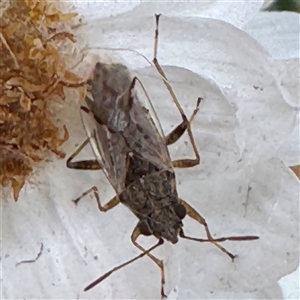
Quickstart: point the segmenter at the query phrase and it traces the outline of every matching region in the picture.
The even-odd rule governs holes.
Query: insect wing
[[[111,133],[106,125],[102,125],[95,120],[92,113],[81,110],[81,116],[84,127],[92,149],[96,158],[103,170],[106,176],[118,195],[122,193],[125,188],[126,166],[126,155],[123,154],[126,147],[124,140],[121,134],[117,132]]]
[[[130,115],[130,125],[128,126],[126,136],[128,140],[131,139],[130,148],[134,151],[138,152],[138,155],[142,156],[147,160],[156,165],[159,169],[164,168],[172,168],[172,163],[166,143],[164,134],[156,113],[148,95],[145,89],[138,78],[133,90],[132,91],[133,106],[129,113]]]
[[[134,87],[134,91],[142,107],[143,106],[148,112],[149,118],[151,118],[154,125],[162,137],[164,137],[164,133],[161,125],[155,110],[153,106],[149,96],[146,90],[141,81],[137,78],[136,83]]]

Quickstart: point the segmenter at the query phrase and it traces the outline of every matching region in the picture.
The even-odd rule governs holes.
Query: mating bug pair
[[[116,196],[106,204],[102,206],[98,193],[97,187],[93,187],[84,193],[74,201],[76,205],[81,198],[89,193],[93,192],[97,201],[99,209],[104,212],[108,211],[120,203],[126,205],[135,215],[139,220],[131,235],[132,242],[142,253],[136,257],[118,266],[105,274],[86,287],[85,291],[90,289],[121,268],[146,255],[155,262],[161,271],[161,296],[166,297],[164,290],[165,275],[163,261],[149,253],[167,240],[174,244],[177,243],[179,237],[200,242],[211,242],[233,260],[236,257],[218,243],[228,240],[236,241],[257,240],[258,236],[232,236],[213,239],[205,220],[198,212],[177,195],[174,167],[187,168],[200,164],[200,158],[191,129],[191,124],[199,109],[201,98],[197,100],[196,107],[190,119],[187,118],[178,101],[164,73],[157,60],[159,15],[156,15],[156,23],[154,53],[154,63],[182,116],[182,121],[168,136],[164,135],[148,95],[138,78],[131,79],[128,69],[120,64],[109,64],[97,63],[94,70],[93,78],[88,81],[92,98],[86,97],[87,107],[81,107],[81,116],[87,135],[86,140],[67,161],[67,167],[77,169],[102,169],[116,192]],[[195,159],[183,159],[172,161],[167,146],[173,144],[182,136],[186,130],[188,134],[195,154]],[[184,234],[182,221],[187,215],[205,227],[207,238],[203,239],[189,237]],[[73,160],[88,143],[91,145],[95,156],[95,160],[73,162]],[[137,239],[140,235],[155,236],[159,242],[147,250],[138,244]],[[141,87],[149,103],[142,103],[136,91],[137,85]]]

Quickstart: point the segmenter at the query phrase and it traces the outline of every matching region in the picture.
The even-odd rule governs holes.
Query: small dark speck
[[[5,254],[5,258],[8,258],[9,256],[9,254]]]
[[[290,252],[287,252],[286,255],[289,256],[290,256]]]
[[[217,154],[219,157],[221,154],[221,152],[218,151]]]
[[[85,245],[84,250],[87,251],[87,247]]]
[[[263,88],[257,86],[253,86],[254,89],[256,90],[260,89],[258,90],[263,91]]]
[[[215,291],[210,291],[211,294],[215,293],[213,292]]]
[[[98,256],[96,256],[98,255],[94,256],[94,260],[98,260]]]
[[[254,119],[254,116],[252,116],[251,119]]]
[[[74,147],[78,147],[79,144],[77,142],[74,146]]]
[[[47,248],[47,252],[50,253],[51,251],[51,249],[49,248]]]
[[[142,133],[143,132],[143,128],[138,124],[136,124],[136,127],[138,131]]]
[[[55,283],[52,283],[53,286],[55,286]]]

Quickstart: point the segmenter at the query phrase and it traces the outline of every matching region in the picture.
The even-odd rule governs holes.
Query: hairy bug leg
[[[167,145],[173,144],[170,141],[174,143],[180,138],[183,133],[183,132],[179,135],[177,131],[181,126],[183,123],[185,126],[184,132],[187,128],[188,132],[189,132],[190,125],[195,116],[198,112],[199,110],[199,106],[202,99],[203,98],[198,98],[196,107],[189,121],[184,123],[184,121],[167,136]],[[199,164],[200,162],[200,156],[196,147],[195,144],[193,146],[194,139],[193,141],[193,136],[192,139],[190,137],[196,157],[196,159],[182,159],[176,160],[172,162],[174,168],[187,168],[195,166]]]
[[[188,120],[171,86],[168,81],[164,72],[158,62],[157,57],[158,42],[159,28],[159,21],[160,13],[159,15],[155,15],[156,21],[155,37],[154,50],[154,57],[153,62],[156,68],[160,74],[163,78],[163,81],[170,94],[182,117],[183,121],[180,125],[176,127],[174,131],[169,134],[166,139],[168,145],[173,143],[178,140],[185,130],[187,130],[192,146],[194,153],[196,157],[195,159],[183,159],[172,162],[174,167],[184,168],[196,166],[200,163],[200,156],[194,140],[194,138],[191,129],[191,123],[197,113],[199,109],[200,101],[201,103],[202,98],[198,98],[196,108],[190,120]]]
[[[170,133],[165,137],[165,140],[167,145],[171,145],[178,141],[188,127],[188,124],[191,123],[197,113],[198,113],[201,100],[203,99],[201,98],[200,97],[197,101],[197,104],[195,109],[189,121],[187,120],[186,120],[181,123]]]
[[[141,235],[153,235],[149,232],[142,232],[145,231],[145,227],[143,230],[142,222],[140,221],[135,228],[132,233],[131,238],[132,243],[140,250],[143,252],[147,251],[140,245],[136,242],[137,238]],[[164,292],[165,278],[164,268],[164,264],[162,260],[157,259],[155,256],[150,253],[147,253],[147,256],[153,260],[160,269],[161,271],[161,298],[167,298],[167,297]]]
[[[108,203],[103,206],[101,204],[99,195],[98,190],[96,186],[94,186],[82,194],[81,196],[74,200],[72,201],[77,205],[80,200],[85,196],[90,193],[93,192],[98,205],[98,209],[103,212],[105,212],[113,208],[120,203],[118,196],[113,197]]]
[[[84,289],[84,291],[88,291],[89,290],[95,286],[100,283],[107,278],[113,273],[132,263],[146,255],[150,252],[164,243],[163,239],[161,237],[158,242],[153,246],[147,250],[143,251],[144,252],[134,258],[129,260],[122,264],[114,268],[107,272],[89,285]]]
[[[66,163],[66,166],[71,169],[88,170],[97,170],[101,169],[101,167],[98,162],[97,160],[89,160],[73,162],[72,161],[82,150],[89,142],[89,139],[86,139],[84,143],[80,146],[77,149],[69,158]]]
[[[205,227],[206,234],[209,240],[214,238],[212,237],[207,224],[205,220],[196,210],[183,200],[181,199],[179,199],[179,203],[181,203],[186,209],[187,215]],[[236,256],[232,254],[223,247],[217,243],[215,242],[211,242],[222,251],[225,253],[226,253],[233,261]]]
[[[183,200],[179,198],[179,203],[183,205],[186,209],[186,211],[187,215],[205,227],[206,234],[209,242],[211,242],[223,252],[227,254],[232,260],[233,261],[236,256],[231,253],[225,249],[225,248],[218,244],[212,236],[210,232],[207,224],[205,220],[196,210]],[[231,237],[218,238],[219,241],[231,240],[240,241],[255,240],[259,238],[260,237],[254,236],[242,236],[234,237],[235,236]],[[192,240],[203,242],[204,240],[193,238],[188,237],[183,234],[182,233],[181,237]]]

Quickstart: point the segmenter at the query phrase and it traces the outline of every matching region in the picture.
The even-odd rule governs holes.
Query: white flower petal
[[[300,146],[300,128],[299,130],[300,125],[298,123],[298,125],[287,139],[282,142],[282,146],[279,149],[278,153],[278,157],[280,157],[287,166],[295,166],[300,164],[299,148]]]
[[[195,242],[180,243],[180,247],[183,247],[182,256],[184,263],[181,267],[183,274],[197,274],[197,276],[182,276],[182,285],[195,293],[193,299],[204,295],[204,299],[209,297],[209,291],[219,291],[250,292],[268,286],[282,277],[282,271],[291,272],[296,268],[299,262],[298,243],[299,243],[298,226],[299,211],[297,207],[299,195],[298,180],[292,175],[291,171],[277,159],[272,159],[266,162],[251,166],[238,172],[226,175],[226,178],[217,177],[202,181],[196,180],[186,181],[179,188],[180,194],[198,209],[205,217],[212,230],[217,236],[247,234],[257,234],[261,237],[258,241],[246,242],[232,242],[224,243],[227,249],[239,255],[234,264],[213,245],[200,245]],[[203,236],[203,231],[197,224],[191,223],[184,227],[192,236]],[[252,187],[247,196],[248,186]]]
[[[282,294],[281,289],[278,283],[274,283],[274,284],[268,287],[254,291],[250,293],[239,293],[231,291],[224,292],[220,292],[211,290],[200,294],[193,289],[189,289],[191,290],[186,289],[180,293],[180,290],[178,293],[178,299],[229,299],[249,300],[262,299],[285,299]]]
[[[300,138],[299,127],[299,107],[300,109],[299,100],[300,97],[299,92],[299,59],[294,59],[290,60],[278,60],[273,63],[276,67],[278,75],[278,85],[285,100],[290,106],[297,114],[294,131],[282,139],[280,147],[278,150],[278,155],[284,162],[288,166],[294,166],[300,164],[300,160],[299,151],[300,143],[299,136]]]
[[[291,300],[300,298],[300,291],[299,280],[300,272],[299,267],[296,271],[288,275],[280,280],[279,283],[283,291],[284,297],[284,299],[291,299]]]
[[[73,0],[74,5],[79,14],[83,14],[85,18],[85,22],[88,22],[94,19],[109,17],[118,15],[131,10],[138,6],[140,2],[138,0],[134,1],[129,1],[117,2],[114,0],[103,1],[93,0]]]
[[[265,0],[263,5],[262,8],[263,9],[265,9],[270,6],[270,5],[276,1],[277,0]]]
[[[276,74],[278,86],[284,98],[288,105],[289,105],[297,111],[300,107],[299,98],[300,100],[299,71],[299,59],[292,59],[288,60],[274,60],[273,65],[276,69]]]
[[[246,24],[243,29],[257,40],[269,53],[274,59],[287,59],[300,58],[299,53],[299,14],[294,12],[259,12],[250,22]]]
[[[192,17],[200,17],[217,19],[222,20],[240,28],[255,16],[263,5],[263,0],[251,2],[246,0],[238,1],[218,1],[214,0],[206,1],[196,1],[192,2],[186,1],[175,1],[157,2],[153,1],[121,2],[110,1],[106,2],[98,1],[87,1],[73,0],[73,1],[77,8],[86,18],[88,20],[116,15],[130,10],[130,16],[134,16],[138,17],[154,15],[159,13],[166,16],[177,16],[181,17],[185,16]]]
[[[200,14],[192,14],[189,16],[194,16],[207,18],[211,18],[221,20],[231,24],[239,28],[240,28],[252,19],[259,11],[263,5],[263,1],[249,1],[245,0],[243,1],[214,1],[211,6],[206,9]]]

